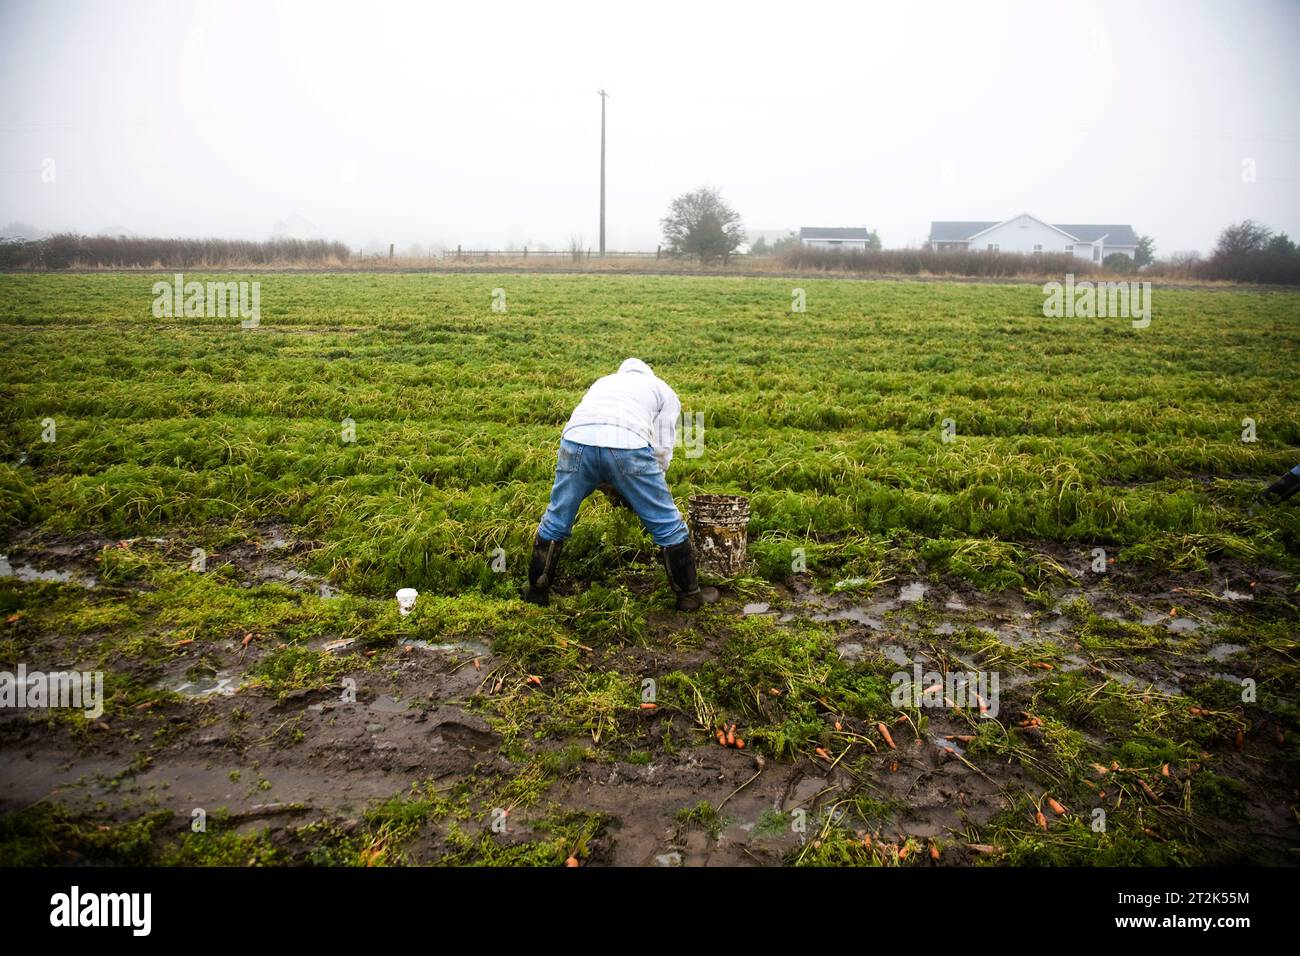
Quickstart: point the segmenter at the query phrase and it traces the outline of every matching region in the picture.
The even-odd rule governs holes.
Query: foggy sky
[[[571,234],[597,245],[600,86],[608,90],[608,248],[652,250],[660,240],[659,221],[673,196],[704,184],[718,187],[752,230],[865,224],[892,247],[923,242],[932,219],[1001,220],[1026,211],[1050,222],[1127,223],[1156,239],[1157,255],[1211,247],[1222,226],[1248,217],[1300,237],[1300,2],[906,3],[512,3],[108,3],[0,1],[0,224],[25,221],[45,231],[126,229],[142,235],[267,238],[276,222],[295,216],[356,248],[366,243],[567,246]],[[1254,161],[1255,182],[1242,182],[1246,160]],[[51,158],[56,181],[41,181]]]

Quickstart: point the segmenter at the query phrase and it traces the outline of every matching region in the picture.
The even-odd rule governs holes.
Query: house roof
[[[1075,237],[1082,242],[1092,242],[1105,236],[1105,245],[1110,246],[1137,246],[1138,238],[1131,226],[1126,224],[1101,225],[1095,224],[1057,224],[1057,228]]]
[[[932,221],[931,225],[930,240],[935,241],[963,241],[976,234],[999,224],[993,221]]]
[[[1105,237],[1105,244],[1109,246],[1137,246],[1138,238],[1130,224],[1049,224],[1080,242],[1092,242]],[[1001,224],[993,221],[931,221],[930,241],[965,241],[978,234]]]
[[[867,228],[845,227],[800,227],[800,239],[847,240],[865,241],[870,238]]]

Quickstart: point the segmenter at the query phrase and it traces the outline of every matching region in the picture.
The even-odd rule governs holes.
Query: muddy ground
[[[110,666],[163,693],[126,713],[78,726],[28,709],[0,708],[0,814],[56,805],[87,825],[110,828],[162,809],[173,813],[154,841],[184,838],[198,808],[239,835],[256,835],[281,853],[280,862],[318,862],[320,833],[361,836],[361,862],[443,862],[464,835],[506,846],[553,838],[555,813],[575,813],[588,822],[583,865],[778,865],[801,861],[835,827],[890,851],[879,859],[930,865],[997,862],[1007,849],[991,841],[984,826],[1043,804],[1044,784],[1025,764],[1046,741],[1029,719],[1037,683],[1076,670],[1098,684],[1122,685],[1150,698],[1174,700],[1203,681],[1267,683],[1268,666],[1294,661],[1296,645],[1262,647],[1222,637],[1256,621],[1297,621],[1294,577],[1230,563],[1152,579],[1113,570],[1092,573],[1087,550],[1039,547],[1071,574],[1042,593],[980,591],[967,582],[915,568],[863,594],[850,580],[827,590],[798,575],[755,598],[726,590],[721,603],[703,611],[721,625],[702,643],[673,640],[690,619],[664,607],[650,613],[646,641],[593,649],[582,661],[589,672],[690,673],[715,656],[728,623],[763,616],[786,628],[810,622],[828,627],[840,658],[910,673],[913,661],[931,669],[1002,670],[997,715],[1029,757],[966,750],[971,714],[932,708],[923,729],[905,718],[890,723],[896,750],[885,746],[874,723],[826,713],[858,748],[777,758],[721,745],[687,713],[662,706],[619,718],[626,745],[611,756],[588,736],[537,740],[534,752],[554,755],[537,793],[524,800],[517,783],[532,765],[509,747],[491,718],[494,694],[548,694],[549,686],[518,686],[508,662],[492,651],[492,635],[371,647],[355,638],[324,635],[311,646],[340,660],[338,678],[316,687],[277,692],[249,679],[249,670],[273,645],[229,635],[177,647],[161,660],[142,661],[126,653]],[[1294,756],[1293,693],[1265,708],[1241,707],[1241,739],[1226,728],[1190,768],[1177,767],[1153,803],[1150,836],[1160,840],[1159,810],[1179,807],[1183,782],[1203,764],[1243,785],[1237,810],[1199,822],[1210,862],[1297,863],[1299,779]],[[125,600],[148,583],[100,581],[98,555],[124,544],[92,535],[39,539],[18,534],[9,544],[0,573],[34,602],[63,589],[84,589],[97,603]],[[277,582],[301,592],[304,601],[335,599],[339,592],[303,569],[314,545],[271,526],[209,558],[232,566],[243,585]],[[19,608],[2,627],[29,670],[81,669],[105,633],[65,635],[27,628],[32,612]],[[1102,619],[1156,628],[1160,641],[1139,654],[1106,651],[1080,640],[1080,601]],[[378,836],[372,808],[413,792],[451,800],[458,809],[434,811],[397,837]],[[180,540],[141,539],[126,546],[183,559],[190,549]],[[49,846],[46,862],[98,862],[81,843]],[[653,591],[662,572],[649,565],[630,575],[632,590]],[[1110,805],[1100,767],[1092,806],[1066,806],[1072,816]],[[1088,744],[1104,747],[1105,728],[1082,720],[1076,729]]]

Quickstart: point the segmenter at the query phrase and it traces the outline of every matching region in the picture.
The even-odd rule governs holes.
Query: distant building
[[[1050,224],[1024,213],[1002,222],[982,221],[932,221],[929,240],[932,247],[939,250],[966,250],[1029,253],[1064,252],[1099,264],[1111,253],[1121,253],[1135,259],[1138,239],[1132,227],[1126,224]]]
[[[801,244],[812,247],[827,248],[846,250],[866,250],[871,242],[869,232],[866,228],[816,227],[801,227],[799,235]]]

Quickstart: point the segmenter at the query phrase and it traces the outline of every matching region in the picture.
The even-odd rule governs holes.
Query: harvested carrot
[[[777,688],[774,687],[769,689],[769,693],[773,696],[781,696],[781,691]]]
[[[1048,824],[1045,815],[1038,809],[1035,814],[1035,821],[1040,828],[1044,830],[1048,829]]]
[[[975,735],[946,735],[945,740],[954,741],[962,743],[971,743],[976,739]]]
[[[1047,662],[1031,662],[1030,666],[1038,669],[1049,670],[1053,670],[1054,666]]]
[[[716,732],[716,737],[719,744],[724,747],[726,746],[726,736],[724,730],[718,729]]]
[[[1235,734],[1235,744],[1236,748],[1239,752],[1243,750],[1244,746],[1244,733],[1242,729],[1238,728]]]
[[[842,731],[842,723],[838,720],[834,722],[834,727],[836,731]]]
[[[897,749],[895,744],[886,725],[882,722],[878,722],[877,728],[883,739],[890,749]]]
[[[643,702],[639,705],[641,710],[652,710],[657,709],[657,704],[652,702]]]
[[[728,729],[726,735],[726,742],[728,746],[734,746],[735,742],[735,730],[736,724],[732,723]]]
[[[898,857],[900,860],[905,859],[909,852],[909,847],[905,842],[899,849],[898,853]]]
[[[528,675],[525,683],[532,684],[537,686],[541,686],[542,682],[542,677],[535,675]]]
[[[1166,777],[1170,777],[1171,775],[1170,767],[1168,763],[1166,763],[1161,767],[1161,772],[1162,776]]]
[[[476,657],[473,662],[474,666],[476,670],[481,670],[481,659]]]
[[[1057,801],[1049,796],[1047,798],[1047,803],[1054,813],[1058,815],[1064,815],[1066,812],[1066,808]]]
[[[735,740],[735,745],[736,749],[744,749],[745,743],[743,739],[738,736]]]
[[[815,748],[815,753],[820,757],[825,760],[829,761],[831,759],[827,749],[820,747]]]
[[[254,638],[254,634],[250,632],[245,634],[241,643],[242,647],[246,648]]]
[[[579,867],[580,863],[575,856],[571,855],[566,860],[566,867]]]
[[[936,845],[932,843],[929,848],[930,856],[932,860],[937,861],[940,859],[940,851]]]

